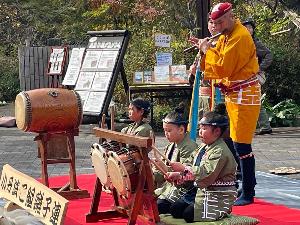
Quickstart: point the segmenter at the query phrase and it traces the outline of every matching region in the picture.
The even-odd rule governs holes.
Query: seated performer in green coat
[[[203,143],[199,148],[189,159],[190,163],[186,164],[178,163],[172,163],[171,166],[175,172],[168,172],[168,176],[167,179],[179,184],[194,181],[195,189],[184,196],[170,207],[170,211],[174,218],[183,218],[186,222],[203,221],[213,221],[218,220],[231,213],[232,207],[237,195],[237,191],[235,186],[236,170],[237,165],[233,156],[229,149],[221,137],[223,132],[226,130],[228,123],[227,118],[214,112],[207,112],[200,121],[200,128],[199,135]]]
[[[169,160],[173,162],[178,162],[185,163],[187,158],[197,149],[198,145],[192,140],[187,132],[187,126],[188,122],[183,116],[183,109],[177,109],[174,111],[169,113],[163,120],[163,126],[164,132],[166,137],[170,143],[166,147],[164,153]],[[158,170],[154,169],[154,178],[158,188],[154,191],[158,197],[157,201],[159,214],[163,214],[168,213],[171,205],[173,203],[181,197],[189,189],[188,185],[182,186],[176,186],[166,181],[162,173]]]
[[[145,121],[150,111],[150,103],[147,101],[141,98],[136,98],[130,102],[128,109],[129,117],[133,122],[128,126],[122,129],[121,132],[127,134],[135,135],[145,137],[150,137],[152,131],[152,127]]]

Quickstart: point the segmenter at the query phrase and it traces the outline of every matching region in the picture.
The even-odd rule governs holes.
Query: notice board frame
[[[80,68],[80,73],[95,73],[95,78],[97,72],[106,72],[96,67],[94,69],[92,63],[89,69],[84,68],[84,62],[85,58],[89,52],[94,52],[97,56],[97,51],[102,51],[102,54],[107,53],[107,54],[112,53],[115,51],[118,51],[114,64],[111,68],[113,68],[111,72],[111,77],[107,87],[107,91],[95,91],[89,86],[85,91],[88,92],[88,99],[91,94],[92,98],[94,95],[94,103],[100,104],[101,109],[97,111],[97,110],[86,111],[84,106],[83,111],[83,115],[92,116],[99,116],[103,114],[107,114],[108,110],[116,84],[119,72],[120,73],[124,84],[125,92],[128,85],[125,73],[124,72],[123,60],[129,42],[130,36],[130,32],[127,30],[107,30],[105,31],[88,31],[87,33],[90,37],[89,45],[86,48],[86,52],[81,69]],[[112,40],[116,37],[124,37],[118,48],[114,47],[115,49],[105,48],[106,42],[98,42],[101,44],[95,44],[95,46],[92,46],[91,39],[100,40],[102,38],[106,40],[112,39]],[[75,90],[79,92],[85,90],[76,89],[75,86]],[[89,107],[87,105],[86,108],[90,108],[94,106],[93,105]],[[98,95],[99,100],[95,99]],[[100,55],[100,61],[103,60]],[[101,66],[100,62],[97,63]],[[109,41],[107,43],[109,46]],[[78,83],[79,77],[77,81]],[[87,101],[87,99],[84,100]],[[89,103],[90,103],[93,99]]]

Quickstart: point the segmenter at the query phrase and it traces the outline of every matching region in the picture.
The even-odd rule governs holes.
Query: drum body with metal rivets
[[[79,95],[75,91],[61,88],[41,88],[43,89],[38,89],[22,92],[17,95],[15,101],[15,114],[17,126],[20,130],[40,133],[43,132],[57,132],[78,129],[82,119],[82,104]]]

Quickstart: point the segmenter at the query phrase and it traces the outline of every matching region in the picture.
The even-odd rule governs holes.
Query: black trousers
[[[171,205],[170,210],[171,215],[175,218],[183,218],[187,223],[191,223],[194,222],[194,204],[189,204],[184,201],[180,199]]]
[[[159,214],[166,214],[170,213],[170,207],[172,203],[164,199],[157,199],[157,203],[158,209]]]
[[[240,164],[242,176],[242,188],[243,194],[247,197],[252,197],[256,194],[255,193],[254,189],[256,184],[255,171],[255,160],[254,156],[253,156],[241,159],[240,160]],[[233,142],[234,147],[236,150],[239,156],[242,157],[251,153],[252,149],[251,144],[249,144]]]

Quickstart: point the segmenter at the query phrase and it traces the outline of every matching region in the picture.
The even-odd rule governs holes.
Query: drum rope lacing
[[[27,122],[28,120],[28,126],[27,126],[25,131],[27,131],[29,128],[31,124],[32,120],[32,107],[29,95],[27,94],[29,93],[23,92],[22,93],[24,96],[26,100],[26,113],[27,111],[26,118],[25,118]]]
[[[78,128],[81,123],[83,113],[83,109],[81,99],[79,94],[75,91],[73,91],[76,96],[77,100],[78,108],[79,111],[78,116],[78,121],[77,119],[78,123],[76,124]]]

